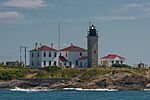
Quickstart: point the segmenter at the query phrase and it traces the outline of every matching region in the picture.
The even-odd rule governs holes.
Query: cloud
[[[33,9],[41,7],[45,7],[47,5],[43,3],[45,2],[42,0],[9,0],[6,2],[2,3],[3,6],[16,7],[29,9]]]
[[[113,20],[134,20],[146,18],[150,18],[150,14],[146,13],[148,14],[137,15],[127,16],[97,16],[93,18],[96,20],[100,20],[104,21]]]
[[[138,19],[134,16],[96,16],[98,17],[94,17],[94,19],[99,20],[134,20]]]
[[[24,18],[24,16],[18,12],[14,11],[11,11],[7,12],[0,12],[0,22],[13,22],[17,21],[25,19]]]
[[[146,3],[135,3],[123,4],[119,6],[121,11],[124,10],[124,11],[133,10],[140,10],[145,12],[149,12],[150,10],[150,3],[148,2]]]
[[[150,18],[150,2],[146,2],[148,3],[134,3],[122,4],[118,6],[119,8],[119,9],[117,12],[118,13],[119,10],[119,13],[119,14],[122,13],[126,14],[125,13],[128,15],[119,16],[121,15],[113,16],[99,16],[93,17],[95,18],[93,19],[106,21],[111,20],[135,20],[147,18]],[[127,12],[124,12],[125,11]]]
[[[125,4],[121,5],[121,9],[127,10],[130,9],[137,8],[135,9],[143,8],[145,6],[141,3],[132,3],[130,4]]]

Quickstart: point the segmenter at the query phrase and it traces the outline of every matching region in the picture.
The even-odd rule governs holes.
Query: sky
[[[61,44],[61,48],[67,47],[72,43],[75,45],[85,48],[87,47],[87,40],[86,36],[87,36],[88,25],[89,21],[95,25],[98,30],[99,36],[99,57],[102,57],[108,54],[117,54],[126,58],[126,63],[130,65],[138,64],[141,60],[146,64],[150,65],[150,44],[149,40],[150,34],[150,0],[0,0],[0,62],[4,61],[8,61],[19,60],[19,47],[20,45],[28,47],[28,51],[34,48],[35,41],[42,44],[50,46],[51,43],[53,43],[54,47],[58,49],[58,24],[60,23]],[[24,53],[21,54],[24,55]]]

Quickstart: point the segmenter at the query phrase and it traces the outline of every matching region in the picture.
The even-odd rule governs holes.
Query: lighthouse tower
[[[99,39],[98,33],[94,25],[92,24],[93,25],[89,25],[89,31],[87,36],[87,40],[88,54],[88,67],[98,67],[98,37]]]

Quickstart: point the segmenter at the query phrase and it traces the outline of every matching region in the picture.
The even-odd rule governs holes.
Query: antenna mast
[[[89,20],[89,28],[90,30],[91,23]]]
[[[60,21],[58,24],[58,48],[60,51]]]

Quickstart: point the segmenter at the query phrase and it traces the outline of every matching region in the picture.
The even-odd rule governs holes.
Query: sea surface
[[[68,90],[60,90],[44,91],[28,92],[26,91],[16,91],[4,90],[0,90],[0,100],[150,100],[150,91],[84,91]]]

